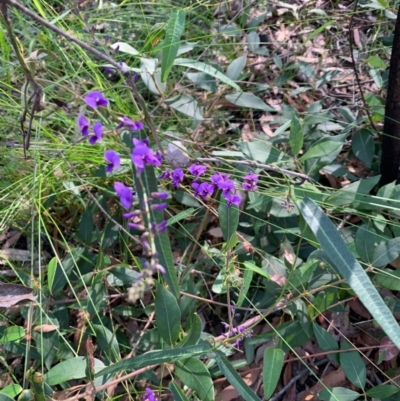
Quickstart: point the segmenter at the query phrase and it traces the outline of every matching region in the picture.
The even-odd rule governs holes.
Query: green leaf
[[[174,382],[170,382],[168,386],[174,398],[174,401],[189,401],[188,399],[182,391],[180,387],[173,381]]]
[[[171,70],[178,52],[180,43],[180,39],[182,34],[184,30],[185,22],[185,11],[180,9],[173,9],[172,14],[170,18],[166,27],[165,39],[164,39],[162,52],[161,59],[161,81],[165,82]]]
[[[126,359],[107,367],[95,375],[98,376],[103,376],[123,371],[127,371],[141,368],[143,367],[165,363],[173,363],[179,360],[182,360],[202,355],[209,352],[211,347],[210,344],[204,342],[197,345],[173,349],[150,351],[142,355]]]
[[[216,354],[216,361],[220,370],[228,381],[236,390],[246,401],[260,401],[259,397],[255,394],[253,390],[247,385],[228,360],[219,350]]]
[[[377,241],[378,243],[379,238],[374,228],[369,225],[371,224],[362,224],[357,230],[355,238],[355,247],[357,252],[359,256],[363,261],[367,263],[372,263],[374,251],[375,247]]]
[[[238,142],[237,144],[243,153],[250,158],[257,161],[261,163],[273,164],[279,162],[281,162],[287,159],[283,153],[281,152],[270,143],[263,141],[253,141],[251,142]]]
[[[184,337],[182,341],[177,344],[181,347],[186,346],[193,345],[197,344],[200,338],[201,334],[202,323],[200,318],[195,312],[191,317],[190,324],[190,328],[188,334]]]
[[[119,345],[115,334],[114,334],[107,328],[101,325],[93,324],[90,326],[94,329],[96,336],[97,344],[101,351],[106,355],[108,360],[112,362],[116,362],[120,358],[120,354]]]
[[[264,353],[263,368],[263,375],[264,395],[265,399],[269,399],[274,392],[280,377],[283,366],[284,358],[284,353],[281,349],[269,347],[265,349]]]
[[[236,231],[238,227],[239,221],[239,214],[240,212],[238,206],[232,205],[229,209],[227,206],[227,202],[221,194],[220,203],[218,209],[219,221],[223,236],[224,240],[228,241]]]
[[[372,398],[383,399],[387,398],[394,394],[398,393],[400,390],[400,388],[392,385],[378,385],[366,391],[366,395]]]
[[[57,295],[52,292],[52,289],[54,282],[57,266],[57,258],[55,257],[53,257],[50,261],[48,265],[47,272],[48,285],[50,293],[53,295]]]
[[[166,343],[172,346],[175,344],[179,336],[180,331],[181,315],[180,309],[176,299],[162,284],[156,282],[157,291],[155,301],[155,313],[157,324],[157,329],[160,335]]]
[[[0,393],[0,401],[14,401],[14,399],[9,396],[5,394]]]
[[[370,65],[371,66],[373,67],[386,69],[387,67],[387,63],[386,63],[377,55],[370,55],[366,60]]]
[[[368,129],[360,129],[354,133],[352,140],[352,150],[356,157],[364,163],[366,167],[370,168],[372,163],[375,152],[375,146],[373,133]]]
[[[318,28],[314,30],[309,34],[304,43],[304,44],[311,40],[317,35],[325,30],[328,26],[335,25],[336,22],[333,20],[329,21],[328,21]]]
[[[330,140],[325,140],[323,141],[319,141],[310,148],[303,156],[299,158],[299,161],[302,162],[312,158],[318,158],[323,157],[329,155],[333,157],[333,155],[337,156],[341,149],[343,145],[343,143]]]
[[[234,81],[238,79],[240,76],[243,70],[246,65],[247,59],[247,54],[244,54],[244,55],[237,58],[231,62],[227,69],[226,76],[232,80]]]
[[[196,210],[197,209],[192,207],[190,208],[185,210],[175,215],[168,219],[168,223],[167,225],[168,227],[182,220],[184,220],[189,217],[193,217],[195,214]]]
[[[241,88],[232,80],[215,68],[209,65],[199,61],[188,59],[179,58],[175,60],[174,65],[182,66],[194,69],[205,73],[215,78],[232,87],[241,93]]]
[[[230,94],[225,96],[226,100],[236,105],[236,106],[253,109],[266,111],[267,112],[277,112],[273,107],[269,106],[261,99],[250,92],[246,93],[240,93]]]
[[[400,349],[400,329],[398,323],[361,266],[349,250],[333,224],[314,201],[308,198],[304,198],[304,200],[298,202],[302,215],[318,240],[323,252],[326,261],[339,272],[354,291],[364,305],[393,342]]]
[[[390,240],[381,242],[375,249],[374,251],[372,265],[375,267],[381,267],[387,265],[393,261],[399,256],[400,252],[400,237],[398,237]]]
[[[0,339],[0,344],[3,344],[9,342],[13,342],[17,341],[21,339],[26,335],[25,331],[22,327],[18,326],[10,326],[12,327],[7,327],[4,331],[2,336]]]
[[[340,360],[340,364],[348,380],[350,381],[357,387],[364,389],[366,382],[366,367],[364,362],[358,351],[350,351],[348,352],[342,352],[339,354]],[[350,343],[343,339],[341,345],[341,350],[354,350],[354,347]]]
[[[377,273],[376,277],[376,281],[384,288],[394,291],[400,291],[400,270],[398,269],[394,270],[388,269],[383,269]]]
[[[293,155],[294,156],[296,157],[302,148],[303,144],[304,136],[302,125],[296,113],[292,118],[290,128],[290,132],[289,141]]]
[[[86,377],[86,372],[87,362],[85,357],[75,357],[66,360],[52,367],[45,375],[45,381],[48,385],[53,386],[75,379],[81,379]],[[103,362],[95,358],[95,371],[99,372],[104,366]],[[99,374],[96,376],[104,376]]]
[[[16,397],[17,395],[21,393],[22,389],[22,388],[20,385],[16,384],[11,384],[7,386],[0,390],[0,394],[2,394],[8,396],[12,398]]]
[[[323,328],[317,324],[314,323],[313,327],[314,331],[314,334],[318,344],[321,349],[326,352],[331,351],[335,351],[339,349],[339,346],[330,333],[328,332]],[[337,353],[331,353],[333,354],[328,354],[328,357],[338,363],[339,359]]]
[[[237,307],[241,307],[243,303],[246,298],[252,281],[253,275],[253,270],[249,268],[244,269],[243,277],[243,281],[242,288],[239,294],[239,296],[237,302]]]
[[[175,372],[179,379],[187,386],[195,391],[200,400],[209,401],[214,401],[214,389],[212,380],[209,372],[205,365],[199,360],[195,358],[191,358],[183,361],[176,362],[175,367]]]
[[[270,279],[270,275],[263,269],[257,266],[253,263],[248,261],[245,261],[244,264],[245,268],[252,272],[256,273],[269,280]]]
[[[164,100],[165,104],[174,109],[186,115],[199,121],[201,121],[204,119],[203,114],[203,108],[199,106],[196,100],[191,96],[187,94],[180,94],[176,96],[171,98],[169,98]]]
[[[318,398],[322,401],[352,401],[358,399],[360,396],[360,394],[354,391],[341,387],[336,387],[334,388],[326,389],[317,394]]]
[[[86,209],[82,215],[81,218],[79,225],[78,238],[82,241],[87,245],[91,243],[93,236],[94,231],[93,226],[93,212],[91,209],[87,208]]]

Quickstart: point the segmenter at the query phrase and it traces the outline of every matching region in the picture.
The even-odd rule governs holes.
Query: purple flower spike
[[[225,181],[229,179],[230,175],[228,174],[217,172],[211,176],[211,181],[215,184],[216,184],[221,181]]]
[[[197,163],[188,167],[188,171],[193,175],[197,177],[199,177],[205,173],[207,169],[207,167],[203,165]]]
[[[90,126],[89,122],[84,115],[79,115],[77,121],[78,126],[83,136],[88,136],[89,132],[89,126]]]
[[[243,189],[249,191],[254,191],[256,190],[258,186],[257,185],[259,177],[259,174],[256,174],[251,171],[249,171],[251,172],[243,177],[244,181],[242,184]]]
[[[233,194],[227,194],[229,195],[225,195],[225,199],[227,202],[227,207],[229,208],[233,205],[239,206],[241,202],[241,198],[237,195]]]
[[[182,169],[178,168],[176,168],[173,172],[172,178],[172,182],[174,186],[175,187],[179,187],[181,181],[182,182],[184,178],[184,173]]]
[[[157,224],[157,223],[154,222],[150,225],[152,225],[152,229],[155,234],[159,234],[165,232],[167,227],[168,222],[166,221],[162,221],[162,222]]]
[[[146,391],[146,395],[143,397],[143,401],[158,401],[154,393],[150,388],[146,388],[145,391]]]
[[[94,109],[98,107],[105,107],[107,106],[109,101],[107,100],[101,92],[97,91],[92,91],[87,94],[84,99],[85,103],[90,107]]]
[[[108,164],[106,168],[106,171],[109,173],[113,171],[113,169],[118,169],[120,166],[120,158],[118,154],[112,150],[107,150],[104,154],[104,158]]]
[[[123,183],[119,182],[115,182],[114,184],[114,188],[116,192],[120,199],[121,205],[127,210],[132,206],[134,199],[133,195],[132,190],[124,185]]]
[[[215,188],[213,184],[211,184],[204,182],[205,183],[201,183],[197,189],[198,194],[203,198],[207,198],[213,194]]]
[[[245,190],[250,191],[254,191],[258,188],[257,184],[253,182],[246,181],[242,183],[242,188]]]
[[[102,139],[103,135],[103,127],[101,123],[100,122],[96,122],[93,126],[93,135],[89,137],[89,142],[93,145],[95,144]]]
[[[144,128],[144,124],[141,122],[136,122],[132,120],[127,117],[122,117],[124,118],[120,118],[120,122],[118,126],[117,125],[117,129],[123,128],[123,127],[129,130],[134,131],[142,130]]]
[[[141,214],[140,210],[134,210],[134,211],[122,214],[124,215],[122,216],[126,219],[131,219],[131,218],[139,216]]]

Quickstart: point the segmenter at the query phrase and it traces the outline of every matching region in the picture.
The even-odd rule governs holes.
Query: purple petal
[[[238,195],[234,194],[227,194],[226,196],[225,194],[225,199],[227,202],[227,207],[229,208],[233,205],[239,206],[241,202],[241,198]]]
[[[123,183],[119,182],[115,182],[114,184],[114,188],[116,192],[120,199],[121,205],[127,210],[132,206],[134,199],[133,195],[132,190],[124,185]]]
[[[91,91],[85,96],[84,100],[87,105],[95,109],[98,107],[105,107],[108,105],[108,101],[100,91]]]
[[[112,172],[114,168],[115,169],[121,168],[120,167],[120,158],[118,154],[112,150],[107,150],[104,154],[104,159],[108,162],[107,169],[106,167],[107,172]]]
[[[89,126],[90,126],[89,122],[84,115],[79,115],[78,118],[77,123],[80,130],[83,136],[87,136],[89,133]]]

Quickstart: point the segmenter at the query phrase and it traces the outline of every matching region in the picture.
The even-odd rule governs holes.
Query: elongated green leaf
[[[164,82],[166,81],[167,77],[170,72],[173,65],[179,49],[180,41],[181,36],[184,30],[185,22],[185,11],[180,9],[173,9],[172,14],[167,25],[166,30],[165,39],[163,45],[161,60],[161,81]]]
[[[26,335],[25,331],[22,327],[18,326],[10,326],[5,329],[1,338],[0,339],[0,344],[17,341],[24,337]]]
[[[178,65],[194,69],[205,73],[216,78],[240,92],[243,90],[239,87],[236,83],[221,72],[215,68],[209,65],[199,61],[189,59],[179,58],[175,60],[174,65]]]
[[[327,352],[328,351],[338,350],[339,349],[339,345],[338,344],[331,335],[331,334],[326,331],[325,329],[318,325],[314,323],[313,327],[314,329],[314,333],[319,346],[322,350]],[[328,356],[333,360],[336,362],[340,362],[337,354],[329,354]]]
[[[304,198],[304,200],[298,202],[302,215],[316,237],[320,245],[324,252],[325,260],[339,272],[358,296],[361,301],[382,328],[397,347],[400,348],[400,329],[398,323],[372,283],[368,276],[349,250],[333,224],[314,201],[308,198]]]
[[[69,380],[85,378],[86,376],[86,372],[87,362],[85,357],[74,357],[61,362],[50,369],[45,375],[45,380],[48,385],[52,386],[69,381]],[[104,366],[103,362],[95,358],[95,371],[99,372]],[[104,376],[101,374],[97,374],[97,376]]]
[[[197,209],[192,207],[177,214],[168,219],[168,223],[167,225],[168,227],[171,226],[176,223],[187,218],[188,217],[193,217]]]
[[[48,280],[48,284],[49,290],[52,295],[56,295],[58,294],[53,294],[52,289],[54,281],[56,271],[57,267],[57,258],[55,257],[53,257],[50,261],[48,265],[47,274]]]
[[[156,283],[157,290],[155,302],[155,312],[157,323],[157,329],[160,335],[166,343],[172,346],[175,344],[179,336],[180,331],[181,313],[176,299],[161,283]]]
[[[299,160],[302,162],[312,158],[317,158],[338,153],[344,144],[342,143],[331,140],[326,140],[317,143],[310,148]]]
[[[1,391],[0,389],[0,394],[3,394],[13,398],[17,396],[22,390],[22,388],[20,385],[16,384],[10,384],[2,389]]]
[[[293,155],[294,156],[296,157],[302,148],[304,139],[304,137],[302,125],[297,115],[294,115],[291,121],[289,141]]]
[[[238,106],[252,109],[261,110],[268,112],[277,112],[273,107],[269,106],[261,99],[249,91],[248,93],[240,93],[230,94],[225,96],[226,100]]]
[[[175,372],[178,377],[185,385],[194,390],[197,394],[200,400],[209,401],[214,401],[214,389],[212,380],[209,372],[205,365],[199,360],[195,358],[191,358],[186,360],[176,362],[175,367]]]
[[[245,270],[243,274],[243,283],[242,288],[239,294],[239,296],[237,301],[237,305],[238,307],[242,306],[243,303],[246,298],[252,281],[253,275],[253,270],[249,269],[245,269]]]
[[[283,365],[284,359],[284,353],[281,349],[273,348],[268,347],[264,352],[263,369],[263,375],[264,395],[265,399],[269,399],[274,392],[280,377]]]
[[[181,360],[202,355],[210,351],[211,346],[205,342],[197,345],[179,348],[164,350],[150,351],[142,355],[123,360],[107,367],[98,373],[97,376],[113,374],[122,371],[128,371],[152,365],[166,363],[172,363]]]
[[[236,231],[238,227],[239,221],[239,209],[236,205],[232,205],[229,209],[227,206],[227,201],[221,195],[218,211],[219,217],[219,221],[223,236],[225,241],[229,241],[232,236]]]
[[[170,382],[168,386],[174,398],[174,401],[188,401],[188,399],[182,391],[180,387],[174,382]]]
[[[227,69],[226,76],[234,81],[238,79],[243,70],[246,65],[247,59],[247,54],[244,54],[244,55],[237,58],[231,62]]]
[[[93,324],[90,326],[94,329],[98,346],[111,362],[115,362],[120,359],[119,354],[119,344],[116,338],[116,335],[112,333],[109,329],[102,325],[97,325]]]
[[[164,100],[165,104],[174,109],[190,117],[200,121],[204,120],[203,113],[203,108],[199,106],[197,101],[191,96],[183,93],[173,97],[174,98],[169,98]]]
[[[221,371],[229,382],[243,398],[244,400],[249,401],[260,401],[259,397],[255,394],[253,390],[247,385],[228,360],[221,352],[216,352],[216,361]]]
[[[270,275],[263,269],[257,266],[254,263],[248,261],[244,262],[245,269],[254,272],[269,280],[270,279]]]
[[[358,351],[354,350],[354,351],[343,352],[339,354],[340,356],[340,364],[348,380],[349,380],[357,387],[362,389],[365,387],[366,379],[366,367],[364,362]],[[350,343],[342,339],[341,350],[353,350],[354,348]]]
[[[385,399],[396,393],[400,392],[400,388],[392,385],[378,385],[366,391],[366,395],[372,398]]]
[[[201,334],[201,327],[202,325],[200,317],[195,313],[191,316],[190,323],[190,328],[188,333],[181,342],[178,343],[178,346],[181,347],[185,346],[194,345],[199,341]]]
[[[326,389],[318,393],[318,399],[322,401],[352,401],[358,399],[360,396],[360,394],[352,390],[345,388],[341,387],[338,387],[334,388]]]

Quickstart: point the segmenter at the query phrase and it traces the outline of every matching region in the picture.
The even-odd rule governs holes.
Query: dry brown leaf
[[[42,324],[44,325],[39,325],[35,327],[34,327],[33,331],[37,332],[41,332],[45,333],[55,331],[59,329],[59,326],[55,325],[47,324]]]
[[[21,285],[14,284],[0,283],[0,307],[9,308],[13,306],[22,301],[35,301],[37,297],[32,294],[32,289]]]

